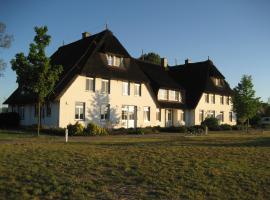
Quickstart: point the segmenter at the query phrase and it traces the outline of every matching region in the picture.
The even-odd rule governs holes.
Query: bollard
[[[68,129],[66,129],[65,132],[65,141],[67,144],[68,140]]]
[[[208,133],[208,128],[209,127],[205,126],[205,135],[209,134]]]

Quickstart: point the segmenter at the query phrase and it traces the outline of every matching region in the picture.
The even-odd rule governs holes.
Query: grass
[[[0,199],[270,199],[270,133],[252,133],[248,134],[231,132],[227,133],[212,133],[206,136],[185,137],[179,134],[168,134],[137,136],[76,137],[70,138],[70,142],[66,144],[63,137],[44,136],[36,137],[32,135],[0,132]]]

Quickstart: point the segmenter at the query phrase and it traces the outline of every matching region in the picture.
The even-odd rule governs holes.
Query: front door
[[[166,109],[166,121],[165,119],[166,125],[167,127],[172,126],[172,117],[173,119],[172,115],[173,115],[172,109]]]
[[[134,128],[136,127],[135,123],[136,119],[136,106],[133,106],[126,105],[122,106],[122,125],[126,128]]]

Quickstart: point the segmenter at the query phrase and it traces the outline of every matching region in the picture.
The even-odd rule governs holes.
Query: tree
[[[0,22],[0,50],[1,48],[5,49],[10,47],[11,43],[13,40],[13,36],[5,33],[6,29],[6,25],[4,23]],[[0,77],[3,76],[3,72],[6,66],[6,64],[3,59],[0,58]]]
[[[141,55],[139,59],[141,60],[145,60],[150,62],[156,64],[160,65],[161,63],[161,58],[159,54],[152,52],[148,52],[150,53],[146,53],[142,55]]]
[[[17,76],[17,81],[19,89],[25,93],[30,94],[34,96],[38,107],[38,117],[37,121],[38,127],[37,134],[39,135],[40,128],[41,110],[41,106],[45,101],[46,97],[51,93],[54,87],[56,82],[59,78],[59,76],[62,71],[62,66],[58,65],[52,65],[49,58],[46,56],[45,49],[49,44],[51,39],[51,36],[47,34],[47,26],[33,28],[35,29],[36,34],[34,38],[34,42],[30,44],[28,57],[23,54],[25,53],[20,53],[16,54],[14,59],[11,60],[12,69],[16,72]]]
[[[243,75],[240,82],[234,89],[234,94],[232,99],[233,103],[233,108],[236,113],[238,119],[241,124],[246,123],[246,129],[248,133],[249,121],[250,119],[255,116],[260,106],[260,98],[256,98],[255,95],[255,91],[253,88],[252,77],[247,75]]]

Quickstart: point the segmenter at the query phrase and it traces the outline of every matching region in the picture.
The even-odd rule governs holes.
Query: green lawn
[[[44,136],[36,137],[31,135],[11,134],[0,132],[0,199],[257,199],[270,199],[270,133],[252,133],[248,134],[231,132],[227,133],[211,133],[206,136],[185,137],[179,134],[168,134],[137,136],[76,137],[70,138],[70,142],[66,144],[63,137]]]

